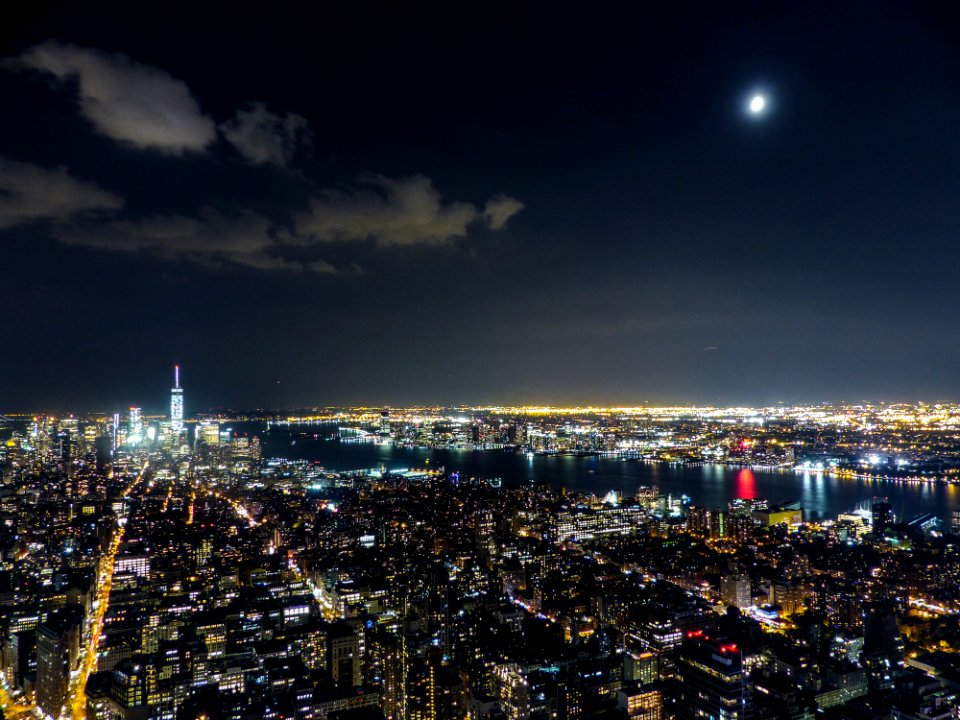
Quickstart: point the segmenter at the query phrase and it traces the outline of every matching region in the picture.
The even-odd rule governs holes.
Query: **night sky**
[[[0,84],[0,411],[164,408],[175,362],[182,365],[189,414],[211,407],[298,407],[329,404],[498,403],[751,403],[887,400],[960,400],[960,35],[957,13],[922,3],[768,3],[586,5],[572,13],[548,6],[447,3],[445,11],[348,3],[220,5],[192,2],[93,8],[86,3],[38,3],[2,24]],[[749,115],[747,101],[757,91],[767,98],[765,113]]]

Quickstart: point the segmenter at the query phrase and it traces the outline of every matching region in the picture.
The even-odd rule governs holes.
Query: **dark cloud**
[[[351,241],[372,239],[382,246],[443,245],[467,235],[469,226],[483,220],[491,229],[501,230],[509,218],[523,207],[522,203],[500,194],[489,202],[485,211],[480,211],[473,203],[458,201],[445,201],[430,179],[420,174],[396,180],[373,174],[362,179],[363,187],[346,190],[325,190],[311,201],[309,211],[299,215],[296,221],[297,234],[312,241]]]
[[[118,222],[105,226],[78,228],[60,228],[55,234],[63,243],[114,252],[129,253],[139,252],[168,260],[182,260],[214,268],[236,265],[261,270],[307,270],[317,272],[336,272],[332,265],[321,260],[314,260],[308,263],[289,260],[279,254],[277,232],[266,218],[251,212],[226,214],[207,207],[197,217],[177,215],[151,217],[143,220]]]
[[[75,178],[63,167],[49,169],[33,164],[0,159],[0,229],[37,221],[49,221],[64,223],[81,216],[101,211],[111,211],[119,209],[124,203],[121,198],[90,183]]]
[[[379,175],[362,176],[359,186],[324,190],[312,197],[307,211],[278,207],[294,214],[293,231],[259,214],[243,210],[228,198],[215,205],[236,208],[225,212],[207,207],[195,213],[158,214],[99,225],[87,222],[57,229],[54,234],[62,243],[122,253],[141,253],[165,260],[182,260],[210,267],[237,265],[263,270],[305,269],[320,272],[335,272],[333,265],[317,257],[323,244],[371,241],[376,247],[439,246],[467,236],[472,225],[483,226],[495,231],[503,230],[510,218],[524,208],[524,204],[501,193],[491,198],[482,209],[470,202],[445,200],[428,177],[417,175],[395,179]],[[63,81],[76,80],[81,112],[103,136],[137,148],[159,150],[176,155],[207,150],[219,131],[183,82],[158,68],[140,64],[128,57],[50,40],[35,46],[5,64],[10,68],[38,70]],[[312,133],[305,117],[295,113],[277,114],[255,101],[218,127],[223,138],[248,164],[287,167],[297,152],[310,142]],[[44,197],[37,167],[22,191],[13,188],[5,206],[6,225],[32,218],[51,218],[63,222],[84,211],[119,208],[120,199],[68,177],[64,170],[54,175],[52,192]],[[25,166],[16,166],[14,172],[27,175]],[[346,267],[356,268],[353,258],[346,258]],[[17,185],[12,174],[6,184]]]
[[[280,115],[269,111],[263,103],[255,102],[246,109],[238,110],[234,118],[219,127],[223,136],[248,163],[255,165],[264,165],[269,164],[284,167],[290,163],[297,151],[310,141],[310,130],[306,119],[295,113]]]
[[[373,240],[372,248],[401,248],[445,245],[466,236],[473,224],[484,224],[493,230],[503,230],[507,219],[524,207],[522,203],[501,194],[490,200],[483,211],[469,202],[445,202],[429,178],[420,175],[397,180],[377,176],[366,178],[364,187],[342,190],[326,190],[310,202],[310,211],[299,214],[293,230],[251,211],[224,212],[207,207],[195,215],[158,215],[136,220],[123,220],[99,225],[91,223],[55,229],[55,237],[66,244],[122,253],[141,253],[161,259],[187,261],[215,269],[236,265],[261,270],[304,270],[324,273],[337,272],[333,264],[317,256],[336,244],[342,260],[351,273],[357,272],[356,260],[348,250],[358,240]]]
[[[76,80],[79,97],[79,109],[100,133],[110,138],[137,148],[176,153],[203,151],[216,137],[216,129],[213,120],[206,116],[184,82],[157,68],[137,63],[125,55],[113,54],[50,40],[34,47],[6,65],[12,68],[31,69],[51,74],[61,81]]]

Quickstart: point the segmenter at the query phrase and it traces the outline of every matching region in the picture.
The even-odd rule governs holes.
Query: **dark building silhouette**
[[[43,623],[38,626],[36,636],[37,670],[36,694],[38,707],[45,713],[58,718],[66,698],[71,670],[79,660],[79,644],[82,621],[82,614],[77,608],[55,612]]]
[[[884,502],[879,502],[872,505],[872,516],[873,532],[878,536],[883,536],[888,528],[894,524],[894,515],[892,506],[888,503]]]
[[[752,686],[743,667],[742,652],[735,644],[726,644],[699,637],[690,637],[681,644],[676,667],[677,679],[673,686],[673,710],[677,720],[692,720],[696,718],[723,718],[727,720],[745,720],[752,717],[753,711]]]
[[[867,670],[870,690],[892,689],[899,672],[904,669],[904,644],[894,608],[889,603],[882,603],[869,611],[866,616],[864,626],[864,643],[862,657],[863,663]]]

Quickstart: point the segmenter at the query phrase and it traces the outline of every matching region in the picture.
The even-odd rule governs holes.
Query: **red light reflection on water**
[[[743,499],[754,499],[756,496],[755,481],[755,477],[752,471],[748,468],[742,468],[737,475],[737,497]]]

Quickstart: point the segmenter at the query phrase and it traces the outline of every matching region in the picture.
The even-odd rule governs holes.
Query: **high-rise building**
[[[720,539],[727,536],[727,522],[726,513],[720,509],[716,509],[710,513],[710,528],[709,533],[711,538],[716,539]]]
[[[47,624],[43,624],[37,627],[37,681],[36,688],[37,706],[46,715],[58,717],[65,700],[69,675],[65,634]]]
[[[64,429],[60,429],[56,434],[54,439],[56,443],[54,447],[61,470],[69,477],[72,473],[72,461],[75,448],[70,433]]]
[[[214,448],[218,447],[220,443],[220,431],[219,422],[215,420],[204,420],[199,423],[196,428],[196,441],[198,445],[205,445]]]
[[[499,700],[503,713],[508,720],[527,720],[530,716],[530,697],[528,681],[518,664],[499,664],[494,667],[492,676],[495,693]]]
[[[690,637],[682,644],[677,660],[677,681],[675,687],[675,716],[680,720],[693,720],[697,718],[722,718],[726,720],[742,720],[751,717],[753,709],[753,689],[743,665],[742,653],[736,645],[713,642],[701,637]]]
[[[441,720],[447,718],[464,717],[463,698],[464,690],[461,679],[452,666],[444,663],[439,648],[432,647],[424,658],[416,658],[409,666],[406,676],[406,712],[404,716],[408,720]]]
[[[874,535],[883,536],[886,530],[895,523],[894,517],[893,508],[888,502],[878,502],[872,505],[872,523]]]
[[[147,692],[146,683],[147,678],[142,655],[121,660],[112,671],[112,680],[109,691],[109,695],[112,701],[114,716],[124,720],[138,720],[146,715]]]
[[[127,441],[133,443],[137,443],[143,438],[143,424],[141,407],[131,407],[129,412],[128,431]]]
[[[748,515],[746,516],[738,515],[728,518],[727,525],[727,537],[731,539],[738,544],[745,544],[749,542],[753,533],[754,527],[754,522],[752,517]]]
[[[37,671],[36,691],[37,705],[44,714],[59,718],[65,701],[71,672],[79,655],[80,620],[76,614],[61,611],[51,615],[46,621],[38,626],[36,633]]]
[[[492,510],[485,509],[476,513],[473,518],[476,541],[479,549],[486,557],[495,554],[497,550],[496,525],[496,518]]]
[[[725,576],[721,579],[721,597],[725,604],[734,606],[741,610],[745,610],[751,606],[752,602],[750,578],[746,575],[742,574],[735,574],[737,575]]]
[[[647,650],[643,651],[628,649],[624,654],[624,663],[623,676],[625,681],[632,682],[636,681],[644,685],[652,684],[659,679],[660,671],[660,654]]]
[[[657,685],[639,685],[621,688],[617,693],[618,707],[626,712],[628,717],[632,720],[661,720],[663,716],[663,700],[661,691]]]
[[[328,639],[328,663],[334,682],[341,687],[356,687],[362,683],[361,667],[362,651],[360,637],[353,626],[346,624],[339,624],[332,627]]]
[[[179,365],[175,365],[175,382],[174,386],[171,390],[171,408],[170,412],[171,426],[173,433],[178,434],[183,431],[184,407],[184,399],[183,390],[180,384],[180,369]]]
[[[888,690],[893,688],[897,674],[903,671],[905,664],[904,643],[893,604],[885,602],[872,607],[866,614],[864,626],[864,641],[861,659],[867,670],[868,679],[871,689]]]
[[[373,659],[374,681],[379,685],[381,708],[386,720],[397,720],[400,716],[401,700],[404,690],[404,680],[402,669],[400,643],[396,636],[384,630],[379,630],[374,636],[371,643],[371,652]]]
[[[706,508],[702,507],[690,506],[687,510],[687,529],[692,533],[703,536],[708,535],[710,531],[710,511]]]

